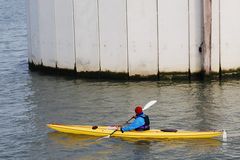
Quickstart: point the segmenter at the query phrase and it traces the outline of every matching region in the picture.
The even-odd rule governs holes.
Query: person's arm
[[[144,123],[145,123],[143,118],[139,117],[137,118],[130,124],[121,128],[122,133],[123,132],[133,130],[144,125]]]

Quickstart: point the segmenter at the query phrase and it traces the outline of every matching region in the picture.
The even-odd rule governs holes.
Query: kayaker
[[[121,129],[122,133],[128,131],[134,130],[139,131],[149,130],[150,128],[150,124],[149,117],[143,113],[142,107],[141,106],[137,106],[135,109],[135,111],[136,115],[132,117],[136,119],[130,124],[122,127],[120,125],[120,131]]]

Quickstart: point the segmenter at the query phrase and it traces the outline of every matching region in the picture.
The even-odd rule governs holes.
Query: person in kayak
[[[130,124],[122,127],[120,127],[120,129],[122,133],[128,131],[134,130],[139,131],[149,130],[150,128],[150,121],[148,116],[144,114],[141,106],[137,106],[135,109],[135,111],[136,115],[132,117],[136,119]]]

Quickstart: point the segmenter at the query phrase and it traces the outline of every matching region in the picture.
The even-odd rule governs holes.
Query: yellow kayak
[[[223,136],[225,131],[191,131],[169,130],[168,129],[164,130],[150,129],[152,130],[142,131],[131,131],[122,133],[121,131],[117,131],[112,134],[111,137],[134,138],[137,139],[184,139],[205,138],[212,138],[216,137]],[[114,130],[115,132],[115,127],[107,126],[96,126],[76,125],[72,125],[52,124],[47,124],[48,127],[54,130],[61,132],[73,134],[79,134],[84,135],[97,136],[101,137],[110,135]]]

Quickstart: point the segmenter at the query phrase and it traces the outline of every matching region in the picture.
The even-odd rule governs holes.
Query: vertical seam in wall
[[[222,76],[221,61],[221,0],[219,0],[219,75],[220,81]]]
[[[75,5],[74,0],[72,0],[72,7],[73,13],[72,11],[73,15],[72,13],[73,19],[73,34],[74,48],[74,52],[75,60],[74,67],[74,71],[77,72],[76,63],[77,59],[76,61],[76,32],[75,28],[76,30],[75,25],[75,8],[74,10]]]
[[[159,12],[158,4],[158,0],[156,0],[156,10],[157,24],[157,77],[158,81],[160,78],[159,73],[160,75],[159,70],[159,60],[160,56],[159,58],[160,54],[159,51],[160,53],[159,48],[159,15],[157,14],[159,14],[158,10]]]
[[[190,29],[190,0],[188,0],[188,77],[190,81],[191,79],[191,54],[190,41],[191,43],[190,38],[190,32],[191,34]]]
[[[212,4],[212,0],[210,0],[210,6],[211,10],[210,8],[211,15],[210,26],[210,36],[209,34],[210,38],[209,37],[210,41],[209,44],[210,42],[209,46],[210,44],[210,48],[209,63],[210,63],[209,66],[209,71],[211,74],[212,68],[212,25],[213,27],[212,22],[212,7],[213,9]]]
[[[127,73],[129,77],[129,47],[128,42],[129,44],[128,35],[128,4],[127,6],[128,0],[126,0],[126,41],[127,45],[126,43],[127,47],[126,45],[127,49]]]
[[[98,39],[99,43],[98,44],[98,48],[99,62],[99,71],[101,71],[101,52],[100,45],[101,47],[100,42],[101,44],[100,39],[100,22],[99,7],[99,0],[97,0],[97,14],[98,20],[97,18],[98,22]]]

